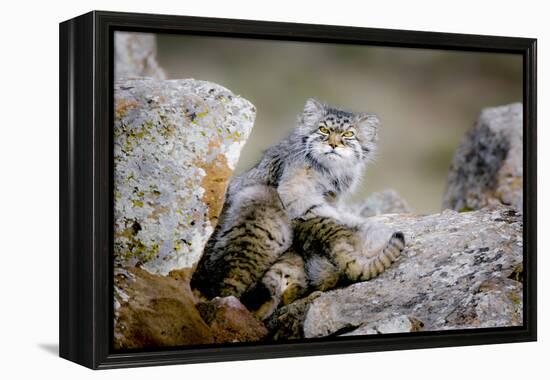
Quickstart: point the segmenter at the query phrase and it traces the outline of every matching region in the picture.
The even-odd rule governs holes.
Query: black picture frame
[[[537,208],[536,153],[536,47],[537,39],[393,30],[193,17],[93,11],[60,24],[60,310],[60,356],[90,368],[96,369],[314,355],[535,341],[537,336],[536,269]],[[163,32],[184,34],[298,41],[311,41],[381,46],[437,49],[521,54],[523,58],[524,214],[524,324],[520,327],[428,332],[300,341],[289,343],[250,344],[115,352],[112,348],[113,300],[112,252],[113,198],[113,144],[112,136],[113,114],[113,32],[120,31]]]

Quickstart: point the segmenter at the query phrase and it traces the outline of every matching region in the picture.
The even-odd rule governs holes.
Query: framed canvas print
[[[452,34],[95,11],[60,24],[60,356],[91,368],[107,368],[530,341],[536,340],[536,39]]]

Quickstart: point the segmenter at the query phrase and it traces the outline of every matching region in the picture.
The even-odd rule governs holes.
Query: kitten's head
[[[308,99],[300,119],[299,130],[303,144],[302,150],[306,152],[309,156],[327,167],[332,168],[359,164],[373,158],[376,145],[379,120],[375,115],[366,113],[354,113],[330,107],[313,99]]]

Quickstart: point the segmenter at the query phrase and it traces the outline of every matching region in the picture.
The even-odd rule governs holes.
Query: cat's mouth
[[[325,152],[324,155],[334,155],[340,157],[340,154],[336,153],[338,152],[332,151],[328,151],[330,152]]]

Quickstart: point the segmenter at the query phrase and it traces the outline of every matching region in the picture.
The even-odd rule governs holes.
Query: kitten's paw
[[[304,286],[302,286],[299,284],[292,284],[282,293],[280,304],[283,305],[287,305],[293,302],[304,294],[306,290]]]
[[[255,309],[252,313],[258,320],[262,321],[266,319],[272,315],[275,311],[280,302],[278,298],[273,297],[272,299],[262,305],[256,310]]]

